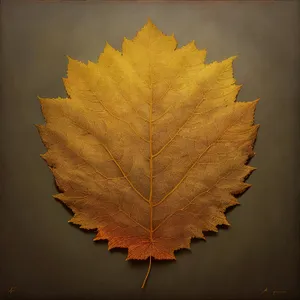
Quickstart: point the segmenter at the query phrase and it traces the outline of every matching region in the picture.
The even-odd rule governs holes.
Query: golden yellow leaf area
[[[69,98],[39,99],[47,124],[38,126],[41,137],[48,150],[43,156],[54,174],[60,193],[54,196],[68,206],[75,214],[70,221],[84,229],[97,230],[96,240],[108,240],[108,248],[128,248],[128,259],[149,260],[150,264],[143,286],[149,274],[152,258],[162,260],[174,260],[174,250],[190,247],[191,238],[204,238],[203,231],[217,231],[217,226],[223,224],[229,225],[224,214],[226,208],[239,204],[234,196],[242,192],[250,185],[243,182],[254,168],[246,165],[249,158],[254,155],[253,146],[259,126],[253,124],[255,106],[258,100],[246,103],[235,102],[240,86],[235,84],[232,65],[234,56],[221,62],[204,63],[206,51],[197,49],[194,41],[178,49],[174,36],[164,35],[150,20],[132,40],[124,39],[121,53],[107,44],[97,63],[86,64],[69,58],[67,77],[64,82]]]

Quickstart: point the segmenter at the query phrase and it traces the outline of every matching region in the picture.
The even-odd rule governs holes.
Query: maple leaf
[[[258,101],[246,102],[235,102],[240,86],[235,83],[232,64],[235,56],[220,62],[204,63],[206,51],[197,49],[194,41],[178,49],[174,36],[166,36],[150,20],[132,40],[124,39],[121,53],[107,44],[97,63],[86,64],[69,58],[68,72],[64,82],[69,98],[39,98],[46,123],[38,126],[41,137],[48,151],[42,155],[54,174],[60,193],[54,196],[70,208],[75,213],[70,221],[84,229],[97,230],[96,240],[108,240],[108,248],[128,248],[128,259],[150,260],[144,286],[151,267],[151,257],[160,260],[175,260],[174,251],[183,248],[190,248],[191,238],[204,238],[204,231],[217,231],[217,225],[229,224],[224,214],[227,208],[239,204],[235,197],[250,186],[243,181],[255,169],[247,165],[247,161],[254,155],[253,146],[259,126],[253,124],[255,107]]]

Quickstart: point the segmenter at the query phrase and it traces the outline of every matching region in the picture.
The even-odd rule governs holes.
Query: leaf
[[[174,36],[165,35],[149,20],[133,40],[124,39],[121,53],[107,44],[97,63],[86,64],[69,58],[68,73],[64,81],[69,98],[40,99],[42,109],[47,124],[38,126],[41,137],[48,150],[43,156],[54,175],[60,193],[54,196],[70,208],[75,215],[69,222],[80,225],[80,228],[98,231],[95,240],[108,240],[108,248],[128,248],[128,259],[144,260],[150,258],[149,268],[143,286],[149,274],[152,258],[160,260],[175,260],[174,250],[190,247],[191,238],[204,238],[204,231],[217,231],[217,225],[229,224],[224,214],[226,208],[239,204],[234,195],[240,194],[249,187],[243,180],[255,169],[245,164],[253,154],[253,146],[259,125],[253,125],[254,111],[258,100],[250,102],[235,102],[240,86],[234,82],[232,64],[235,57],[209,64],[204,63],[206,51],[197,49],[194,41],[178,49]]]

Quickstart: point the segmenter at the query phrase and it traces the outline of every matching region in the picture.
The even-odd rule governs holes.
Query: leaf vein
[[[238,119],[238,120],[229,125],[218,137],[218,138],[211,143],[197,158],[193,163],[188,169],[184,175],[178,183],[174,186],[172,190],[165,195],[162,199],[153,205],[154,207],[157,206],[162,203],[178,188],[187,177],[189,172],[192,170],[197,163],[209,150],[212,146],[216,144],[221,137],[232,127],[236,125],[247,112],[247,110],[245,110]]]

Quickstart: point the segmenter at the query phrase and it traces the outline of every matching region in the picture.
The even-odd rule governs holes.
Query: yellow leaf
[[[194,41],[179,49],[174,36],[166,36],[149,21],[132,40],[123,39],[122,53],[107,45],[96,63],[85,64],[69,58],[68,75],[64,82],[69,98],[39,99],[47,124],[38,126],[43,141],[48,150],[43,156],[53,173],[60,193],[54,196],[73,210],[75,216],[69,221],[85,229],[97,230],[96,240],[107,239],[109,248],[128,248],[128,259],[150,259],[146,280],[151,266],[151,257],[157,259],[175,259],[174,250],[190,247],[190,238],[204,238],[203,231],[217,231],[217,225],[228,224],[224,213],[227,208],[239,204],[234,196],[242,192],[250,186],[243,181],[254,168],[245,165],[253,154],[253,146],[257,133],[258,125],[253,124],[255,106],[258,100],[246,103],[235,102],[240,86],[235,83],[232,65],[235,57],[209,64],[204,63],[206,51],[197,49]]]

